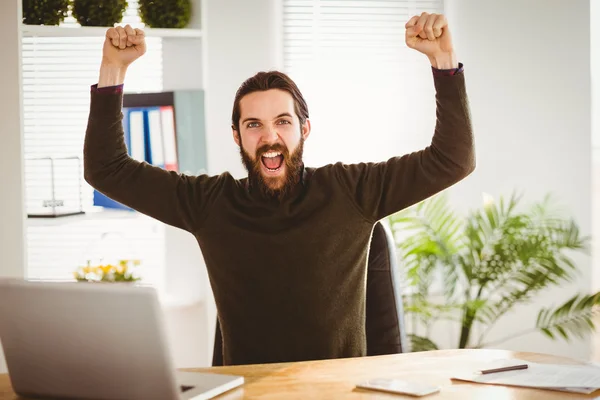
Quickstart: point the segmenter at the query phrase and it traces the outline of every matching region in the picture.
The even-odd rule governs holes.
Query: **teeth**
[[[279,152],[267,152],[262,155],[262,157],[269,158],[273,158],[278,156],[282,154]]]

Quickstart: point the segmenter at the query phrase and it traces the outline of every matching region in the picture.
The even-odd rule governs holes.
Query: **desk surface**
[[[355,389],[356,383],[373,378],[390,377],[433,384],[441,387],[441,392],[422,399],[475,399],[516,400],[542,399],[546,400],[561,399],[600,399],[600,390],[591,395],[578,395],[552,391],[476,384],[451,381],[450,377],[460,369],[474,370],[484,362],[499,358],[518,358],[534,362],[574,364],[573,360],[547,355],[496,350],[445,350],[438,351],[360,358],[305,362],[193,369],[193,371],[242,375],[247,379],[245,385],[219,397],[218,400],[259,399],[335,399],[390,400],[414,397],[389,394]],[[11,390],[8,375],[0,375],[0,399],[18,399]]]

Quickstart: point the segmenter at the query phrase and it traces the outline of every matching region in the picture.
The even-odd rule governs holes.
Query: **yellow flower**
[[[101,272],[105,275],[111,274],[110,273],[113,268],[113,266],[109,264],[109,265],[99,267],[100,271],[103,271]]]

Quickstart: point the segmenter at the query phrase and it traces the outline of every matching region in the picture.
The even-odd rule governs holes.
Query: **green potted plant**
[[[67,15],[70,2],[70,0],[23,0],[22,7],[23,24],[36,25],[59,25]]]
[[[139,0],[139,12],[141,20],[147,26],[153,28],[183,28],[188,25],[191,18],[191,0]]]
[[[72,14],[79,24],[83,26],[96,26],[111,27],[122,21],[123,15],[128,5],[127,0],[73,0]]]
[[[528,333],[540,332],[553,339],[560,338],[582,337],[595,330],[594,317],[600,312],[600,292],[595,294],[581,293],[568,298],[561,304],[549,304],[539,310],[537,318],[530,327],[525,327],[502,339],[486,342],[486,336],[499,319],[518,305],[530,303],[540,291],[573,281],[577,274],[577,268],[572,257],[576,252],[586,253],[588,249],[588,237],[582,237],[575,222],[556,210],[549,197],[525,210],[518,210],[520,197],[514,195],[507,201],[489,202],[481,208],[470,212],[464,219],[451,208],[445,195],[438,195],[390,217],[404,274],[408,282],[407,294],[403,297],[406,316],[414,330],[408,333],[413,351],[433,350],[439,347],[431,338],[431,331],[436,323],[443,320],[456,321],[460,326],[458,348],[479,348],[491,346]],[[434,288],[437,282],[439,287],[436,294]]]

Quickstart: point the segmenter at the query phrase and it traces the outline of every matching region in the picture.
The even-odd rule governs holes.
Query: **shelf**
[[[27,37],[103,37],[109,27],[69,27],[55,26],[33,25],[27,25],[23,24],[21,26],[22,36]],[[145,36],[150,37],[175,38],[202,38],[202,30],[189,28],[176,29],[156,28],[144,28]]]
[[[137,212],[127,210],[105,209],[98,207],[93,207],[92,209],[86,210],[85,214],[58,217],[38,218],[27,218],[26,221],[27,226],[31,227],[44,226],[60,226],[70,224],[75,224],[87,221],[117,219],[131,219],[129,220],[150,219],[146,216]]]

